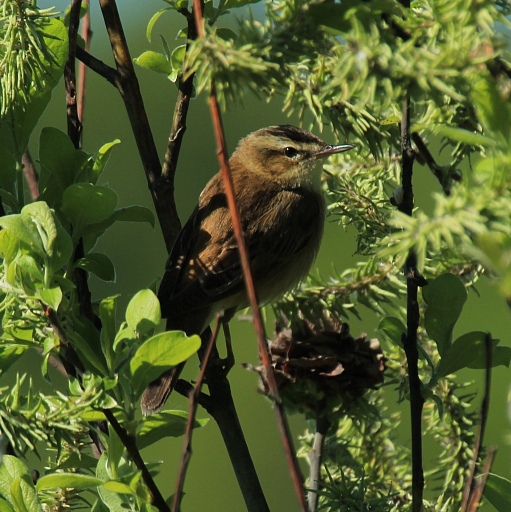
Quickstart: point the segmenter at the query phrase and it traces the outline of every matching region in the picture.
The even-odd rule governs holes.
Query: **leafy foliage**
[[[264,97],[280,96],[283,109],[322,129],[326,126],[356,145],[360,151],[332,158],[324,183],[330,217],[357,230],[358,265],[331,277],[312,276],[296,291],[273,305],[277,317],[285,316],[294,326],[306,323],[324,326],[353,314],[362,319],[364,306],[380,319],[380,331],[387,340],[387,379],[404,401],[410,397],[403,348],[405,281],[401,272],[410,251],[417,255],[418,268],[429,281],[421,297],[422,322],[419,329],[420,368],[425,408],[426,436],[441,448],[437,464],[426,473],[435,484],[435,496],[424,503],[425,510],[458,510],[474,441],[473,396],[452,376],[464,368],[487,368],[486,347],[492,346],[493,366],[510,364],[511,350],[481,331],[470,331],[453,339],[454,326],[463,312],[467,288],[483,276],[495,282],[504,300],[511,301],[511,134],[509,43],[504,36],[510,10],[507,2],[488,0],[417,0],[409,10],[396,1],[282,0],[267,2],[264,22],[243,14],[235,31],[218,26],[223,15],[254,2],[247,0],[205,1],[206,37],[183,42],[187,29],[181,31],[175,48],[162,36],[162,52],[146,50],[134,62],[177,83],[193,75],[198,95],[214,87],[224,108],[241,100],[248,90]],[[33,3],[5,0],[0,20],[0,195],[4,214],[0,219],[0,315],[0,370],[2,374],[32,348],[40,350],[42,374],[48,378],[48,363],[61,360],[69,377],[68,389],[42,394],[27,377],[20,374],[12,390],[0,396],[0,427],[13,455],[4,455],[0,469],[0,509],[37,511],[86,504],[94,510],[151,510],[149,493],[126,443],[113,426],[118,421],[132,444],[145,448],[162,437],[182,435],[185,416],[180,411],[164,411],[140,420],[134,405],[147,384],[164,371],[187,359],[199,348],[200,340],[180,332],[158,333],[161,309],[153,290],[136,292],[123,315],[118,310],[118,296],[99,298],[94,311],[83,314],[79,288],[83,272],[114,282],[116,271],[108,255],[94,251],[97,241],[116,221],[154,223],[152,212],[140,206],[120,207],[117,192],[98,182],[118,139],[105,144],[93,154],[75,148],[67,135],[52,127],[43,128],[38,144],[39,200],[26,202],[20,159],[62,73],[68,50],[66,22]],[[407,450],[394,436],[400,415],[387,413],[381,389],[351,403],[337,404],[325,413],[333,426],[327,437],[319,510],[406,510],[410,503],[410,465]],[[425,209],[419,200],[413,217],[396,209],[402,201],[400,150],[401,103],[406,94],[412,98],[412,133],[416,162],[432,170],[438,188],[421,192],[433,205]],[[509,481],[492,474],[485,494],[500,511],[509,509]],[[146,33],[149,40],[161,17],[190,15],[190,1],[165,0],[166,6],[151,17]],[[34,484],[23,458],[29,450],[39,454],[43,447],[51,452],[46,474]],[[308,454],[314,433],[305,433],[300,453]],[[97,460],[90,455],[91,438],[104,451]]]

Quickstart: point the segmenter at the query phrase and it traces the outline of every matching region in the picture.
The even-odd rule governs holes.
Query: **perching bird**
[[[351,149],[353,145],[329,145],[309,132],[290,125],[280,125],[257,130],[241,140],[229,161],[238,206],[257,294],[260,304],[268,303],[291,289],[306,276],[317,254],[322,236],[325,214],[325,206],[321,184],[322,158]],[[168,260],[158,294],[163,317],[167,318],[167,330],[183,330],[187,335],[201,334],[220,310],[224,310],[227,319],[237,310],[248,306],[242,270],[221,174],[217,173],[208,183],[200,196],[198,205],[178,236]],[[145,413],[155,412],[162,407],[176,383],[183,365],[179,365],[152,382],[144,392],[141,405]]]

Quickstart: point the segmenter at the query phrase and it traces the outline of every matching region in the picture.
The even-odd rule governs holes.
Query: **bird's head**
[[[297,187],[305,187],[320,191],[321,185],[321,160],[333,154],[343,152],[353,148],[353,145],[330,145],[314,135],[297,127],[290,125],[281,125],[264,128],[253,132],[241,140],[232,157],[237,167],[242,167],[250,171],[266,177],[270,180],[277,182],[282,186]]]

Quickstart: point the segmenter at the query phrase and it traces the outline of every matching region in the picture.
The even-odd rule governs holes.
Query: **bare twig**
[[[82,61],[79,66],[79,77],[77,97],[78,113],[79,119],[83,122],[84,111],[85,95],[86,71],[86,66]],[[81,34],[85,44],[85,51],[88,52],[90,48],[90,41],[92,36],[92,32],[90,29],[90,11],[89,0],[83,0],[88,8],[86,13],[82,20],[82,27]]]
[[[178,474],[178,478],[175,490],[172,511],[179,512],[181,504],[186,473],[192,453],[192,443],[193,427],[202,387],[212,351],[219,333],[221,322],[221,317],[219,316],[216,323],[215,328],[211,335],[201,360],[201,369],[193,393],[190,393],[190,403],[183,445],[183,449],[180,467]]]
[[[488,447],[488,454],[484,462],[481,475],[477,479],[475,482],[474,487],[471,493],[467,509],[467,512],[475,512],[479,508],[480,502],[482,495],[493,461],[495,455],[496,449],[495,447]]]
[[[421,136],[416,132],[412,134],[412,138],[414,142],[421,157],[437,179],[440,184],[443,188],[445,180],[444,177],[444,172],[441,166],[438,165]]]
[[[67,120],[68,130],[68,134],[75,148],[79,148],[81,136],[82,128],[81,122],[78,115],[76,91],[76,78],[75,67],[76,47],[79,22],[79,17],[81,5],[81,0],[71,0],[69,24],[69,43],[68,58],[66,63],[64,72],[66,92]]]
[[[154,481],[142,458],[140,453],[136,445],[135,440],[119,423],[115,417],[114,413],[109,409],[103,409],[103,413],[114,430],[119,437],[124,446],[137,467],[140,471],[143,479],[151,495],[152,500],[152,505],[156,507],[160,512],[170,512],[170,510]]]
[[[38,181],[39,177],[37,172],[32,158],[29,149],[27,148],[24,153],[22,157],[23,171],[26,183],[27,183],[31,196],[33,200],[37,200],[39,196]]]
[[[465,485],[463,493],[463,497],[460,510],[463,512],[469,512],[474,506],[474,502],[478,503],[484,484],[481,487],[480,482],[476,485],[475,479],[476,475],[477,461],[480,459],[489,411],[491,387],[492,361],[492,338],[491,333],[487,333],[485,339],[485,351],[486,359],[484,396],[481,404],[479,428],[476,437],[473,450],[473,456],[470,464],[469,473]],[[487,471],[483,471],[484,480],[486,480],[487,473],[489,472],[489,467]],[[476,501],[477,494],[479,497]]]
[[[326,435],[330,427],[330,423],[323,413],[323,408],[321,407],[318,411],[316,417],[316,432],[314,437],[312,449],[309,453],[310,469],[309,475],[308,508],[308,512],[315,512],[317,508],[319,494],[318,496],[319,485],[321,480],[320,473],[323,456],[323,452]]]
[[[76,51],[76,58],[88,67],[104,78],[118,89],[118,82],[119,80],[117,71],[92,55],[88,52],[80,47],[77,46]]]
[[[139,85],[134,69],[115,0],[100,0],[100,5],[108,34],[117,68],[117,79],[116,84],[123,99],[144,169],[167,248],[172,247],[175,236],[180,226],[173,194],[160,179],[162,169],[147,116]]]
[[[259,345],[259,352],[265,371],[265,376],[269,389],[269,394],[274,401],[277,420],[296,494],[302,511],[306,512],[307,508],[302,479],[291,437],[290,431],[278,390],[274,375],[261,314],[259,308],[246,245],[235,196],[233,184],[228,159],[224,133],[214,85],[212,83],[209,101],[217,145],[217,154],[226,191],[227,201],[232,220],[234,233],[239,252],[247,292],[254,319],[254,327]],[[204,37],[204,31],[202,11],[202,6],[200,0],[194,0],[194,12],[199,37]]]
[[[422,505],[424,485],[424,479],[422,461],[422,411],[424,400],[421,390],[422,385],[419,377],[418,366],[419,355],[417,344],[417,332],[419,324],[418,287],[426,284],[424,278],[418,273],[416,255],[413,249],[409,253],[405,265],[405,275],[407,283],[407,333],[403,337],[403,343],[408,365],[411,424],[412,460],[412,512],[418,512],[422,511]],[[401,127],[402,163],[402,177],[403,199],[399,206],[400,211],[412,216],[414,205],[414,199],[412,182],[414,155],[411,147],[410,132],[410,97],[403,99]]]
[[[185,80],[182,73],[179,79],[178,86],[178,96],[175,105],[172,125],[168,140],[161,176],[161,181],[158,186],[159,194],[162,199],[166,196],[174,197],[175,183],[175,177],[178,159],[184,135],[187,128],[186,123],[189,106],[193,92],[193,86],[194,74],[190,74]],[[194,15],[186,9],[179,10],[187,18],[188,34],[188,42],[197,38],[197,32]],[[181,227],[176,213],[173,224],[173,228],[174,232],[171,237],[173,240],[177,235]]]

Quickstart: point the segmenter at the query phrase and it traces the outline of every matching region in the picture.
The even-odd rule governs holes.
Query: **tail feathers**
[[[178,380],[185,363],[181,363],[175,367],[165,372],[158,378],[150,383],[142,395],[141,404],[141,408],[144,415],[148,415],[156,413],[162,408],[175,386]]]

